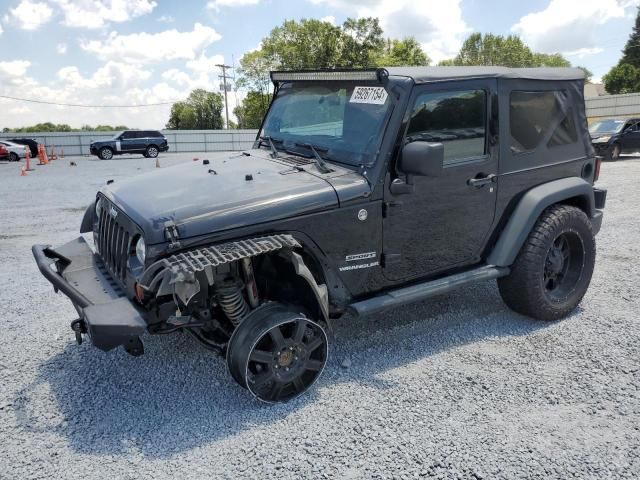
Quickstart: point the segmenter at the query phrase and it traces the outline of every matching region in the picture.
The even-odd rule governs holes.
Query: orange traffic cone
[[[33,171],[33,170],[30,165],[30,151],[27,147],[27,149],[25,149],[25,163],[26,171]]]
[[[55,147],[53,144],[51,147],[50,153],[49,160],[57,160],[57,155],[55,151]]]
[[[61,151],[60,158],[64,159],[64,150],[62,145],[60,148]]]

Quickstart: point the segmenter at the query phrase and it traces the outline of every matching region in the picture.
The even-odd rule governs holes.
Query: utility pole
[[[229,129],[229,113],[228,109],[227,86],[227,79],[233,78],[226,75],[226,70],[232,68],[231,66],[223,64],[216,64],[216,66],[222,69],[222,75],[219,75],[219,78],[222,78],[223,82],[224,95],[225,101],[226,128]]]

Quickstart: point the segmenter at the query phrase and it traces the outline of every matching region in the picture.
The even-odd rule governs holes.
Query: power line
[[[103,105],[95,104],[91,105],[85,104],[62,103],[16,97],[5,95],[0,95],[1,98],[32,103],[60,106],[69,107],[92,108],[140,108],[158,106],[167,105],[171,105],[176,102],[162,102],[146,104],[129,105]]]

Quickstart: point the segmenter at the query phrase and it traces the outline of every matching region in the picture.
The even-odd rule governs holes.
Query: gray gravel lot
[[[53,478],[57,479],[294,478],[563,478],[619,479],[640,477],[640,300],[640,158],[629,158],[603,165],[600,184],[610,190],[602,233],[598,237],[598,259],[591,287],[579,309],[568,319],[552,324],[540,323],[510,312],[501,301],[494,282],[481,283],[452,294],[385,313],[368,321],[346,318],[336,323],[336,334],[326,372],[311,393],[286,405],[266,406],[255,401],[231,380],[223,363],[186,335],[145,338],[146,355],[134,359],[120,349],[106,354],[85,343],[78,347],[68,326],[75,312],[67,298],[55,294],[36,268],[29,247],[34,243],[60,244],[75,237],[84,210],[106,179],[135,175],[155,167],[153,160],[130,156],[106,162],[79,158],[74,168],[64,159],[20,177],[18,164],[0,165],[0,304],[2,336],[0,347],[0,479]],[[194,154],[161,156],[161,166],[191,160]],[[350,368],[340,366],[348,359]]]

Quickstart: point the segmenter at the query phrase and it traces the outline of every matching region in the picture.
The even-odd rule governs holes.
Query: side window
[[[565,93],[558,91],[512,91],[510,97],[510,117],[511,149],[513,153],[521,153],[537,149],[545,138],[549,138],[546,146],[553,147],[577,143],[577,132],[572,108],[568,108],[564,113],[558,98]],[[553,132],[549,131],[554,128]]]
[[[135,133],[137,132],[127,131],[121,135],[121,138],[124,140],[135,138]]]
[[[444,165],[454,164],[465,159],[481,156],[486,153],[486,117],[487,95],[485,90],[467,90],[463,91],[428,93],[422,94],[417,99],[412,112],[406,136],[405,142],[422,141],[442,143],[444,147]]]

